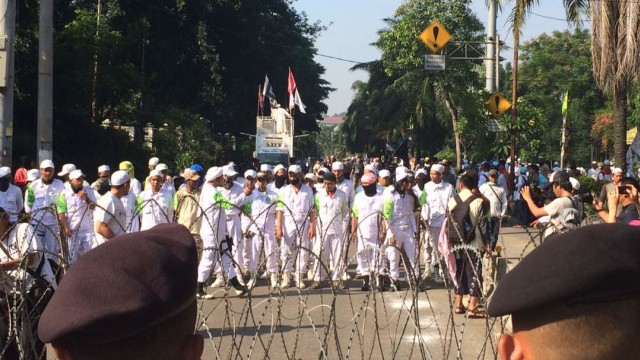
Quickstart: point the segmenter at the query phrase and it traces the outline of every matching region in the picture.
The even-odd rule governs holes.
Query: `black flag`
[[[265,75],[265,80],[263,88],[263,96],[268,97],[271,99],[275,101],[276,99],[275,93],[272,87],[267,75]]]

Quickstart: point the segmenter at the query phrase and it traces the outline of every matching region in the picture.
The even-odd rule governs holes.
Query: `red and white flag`
[[[303,104],[296,85],[291,69],[289,67],[288,83],[289,105],[289,109],[293,109],[295,105],[298,105],[301,113],[306,113],[304,104]]]

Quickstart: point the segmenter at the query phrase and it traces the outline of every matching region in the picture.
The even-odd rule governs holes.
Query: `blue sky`
[[[384,27],[383,18],[392,16],[395,10],[405,0],[297,0],[293,7],[300,12],[304,11],[312,22],[319,20],[329,28],[318,39],[316,43],[318,54],[325,55],[361,62],[371,61],[380,57],[379,50],[369,45],[377,39],[377,31]],[[326,102],[329,108],[328,115],[346,111],[353,97],[351,86],[355,80],[366,80],[366,73],[362,71],[351,72],[352,63],[316,55],[316,60],[326,68],[324,78],[337,90],[330,94]],[[528,19],[522,35],[524,41],[555,30],[563,30],[568,28],[562,1],[558,0],[551,1],[547,0],[543,4],[536,7]],[[509,33],[508,17],[512,4],[508,3],[498,15],[497,31],[508,46],[512,46],[512,37]],[[486,26],[487,13],[485,0],[473,0],[471,8]],[[503,54],[511,62],[512,54]],[[304,89],[300,89],[302,98]]]

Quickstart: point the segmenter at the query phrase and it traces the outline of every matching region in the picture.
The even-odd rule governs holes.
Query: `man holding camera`
[[[600,218],[607,223],[618,223],[629,224],[634,220],[640,219],[640,215],[637,202],[638,198],[638,190],[640,187],[638,181],[630,177],[621,178],[620,186],[614,186],[609,189],[611,192],[607,194],[608,203],[607,204],[609,211],[606,211],[599,202],[594,199],[593,203],[593,207],[597,212]]]

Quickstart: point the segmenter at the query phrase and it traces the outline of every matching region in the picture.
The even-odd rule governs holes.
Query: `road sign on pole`
[[[428,71],[443,71],[446,69],[446,65],[445,56],[443,55],[425,55],[424,65],[424,69]]]
[[[450,34],[442,25],[439,21],[434,21],[420,34],[420,38],[429,48],[433,53],[440,53],[444,47],[452,38]]]
[[[492,116],[496,117],[501,115],[505,112],[511,108],[511,103],[499,92],[494,92],[485,103],[486,108],[488,109]]]

